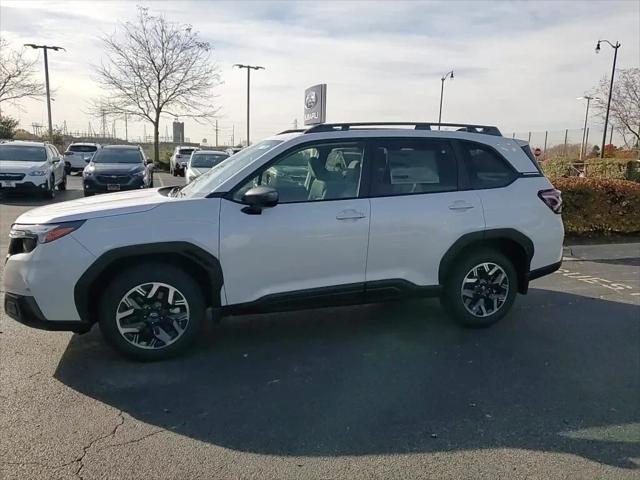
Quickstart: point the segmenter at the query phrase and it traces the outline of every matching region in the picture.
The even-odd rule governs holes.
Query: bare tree
[[[159,122],[162,114],[192,118],[200,121],[209,120],[218,112],[212,102],[213,96],[212,89],[220,83],[218,69],[210,60],[211,47],[208,42],[201,41],[190,25],[181,25],[167,21],[163,16],[150,15],[147,8],[139,7],[136,21],[121,23],[119,32],[103,38],[107,59],[96,67],[98,81],[108,92],[99,102],[99,108],[113,114],[137,117],[152,123],[154,131],[154,159],[159,160]]]
[[[612,94],[610,113],[610,120],[625,134],[630,134],[635,140],[633,143],[637,144],[640,140],[640,68],[630,68],[617,71]],[[608,78],[604,76],[596,88],[593,95],[599,99],[595,102],[595,109],[604,121],[605,115],[610,83]]]
[[[25,98],[35,98],[41,96],[44,92],[42,83],[34,80],[35,66],[36,60],[30,60],[25,57],[25,48],[18,51],[10,49],[8,42],[4,39],[0,38],[0,103],[7,102],[14,104],[19,100]]]

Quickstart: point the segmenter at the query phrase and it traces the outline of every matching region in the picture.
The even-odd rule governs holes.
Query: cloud
[[[246,98],[246,72],[232,68],[233,63],[263,64],[267,70],[252,73],[252,124],[253,140],[290,127],[295,117],[301,122],[303,89],[320,81],[328,84],[328,120],[437,120],[441,75],[454,68],[455,81],[446,80],[443,120],[497,124],[506,131],[580,128],[582,119],[582,105],[575,99],[610,71],[611,55],[606,49],[597,57],[592,50],[599,35],[623,43],[619,56],[620,68],[639,65],[640,52],[640,8],[637,2],[581,2],[525,2],[214,2],[194,1],[190,2],[144,2],[152,10],[180,23],[190,23],[215,47],[214,54],[225,83],[215,91],[223,112],[218,124],[226,138],[235,124],[236,139],[244,137]],[[52,59],[52,81],[58,89],[54,117],[86,130],[85,103],[101,93],[92,79],[91,65],[101,61],[100,34],[114,31],[117,23],[135,16],[135,4],[113,2],[73,2],[72,15],[60,14],[70,10],[68,3],[2,2],[0,28],[13,43],[38,40],[63,44],[69,51]],[[21,118],[27,124],[44,117],[42,103],[30,103]],[[212,138],[212,129],[186,121],[187,137]],[[130,128],[137,136],[142,130],[141,124]]]

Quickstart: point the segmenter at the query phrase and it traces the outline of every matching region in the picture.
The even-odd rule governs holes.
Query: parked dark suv
[[[141,147],[126,145],[113,145],[104,147],[96,152],[91,161],[83,171],[83,184],[85,197],[97,193],[148,188],[153,187],[153,167],[152,162],[147,160]]]

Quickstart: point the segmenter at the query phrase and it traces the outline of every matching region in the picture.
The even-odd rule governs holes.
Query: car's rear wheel
[[[62,180],[58,186],[58,190],[61,191],[65,191],[67,186],[67,176],[66,171],[63,175],[63,179]]]
[[[130,358],[144,361],[161,360],[179,354],[189,347],[197,337],[205,317],[205,302],[199,285],[187,274],[174,266],[155,263],[149,263],[124,272],[113,280],[107,288],[100,304],[99,319],[100,328],[109,344]]]
[[[171,167],[170,168],[170,172],[174,177],[177,176],[177,173],[175,168]]]
[[[442,303],[446,311],[459,323],[468,327],[486,327],[493,324],[505,316],[513,305],[518,289],[517,273],[513,264],[506,256],[499,252],[491,249],[482,249],[474,252],[458,261],[455,265],[445,281]]]

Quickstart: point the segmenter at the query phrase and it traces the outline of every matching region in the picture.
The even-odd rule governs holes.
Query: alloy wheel
[[[496,313],[506,302],[509,292],[509,279],[504,269],[495,263],[486,262],[475,266],[467,273],[463,280],[461,290],[461,298],[466,310],[471,314],[477,317],[487,317]]]
[[[128,291],[119,302],[116,312],[116,323],[119,332],[127,341],[138,348],[149,349],[162,349],[176,342],[185,332],[189,323],[190,314],[189,305],[184,295],[176,288],[165,283],[155,282],[149,282],[137,286]]]

